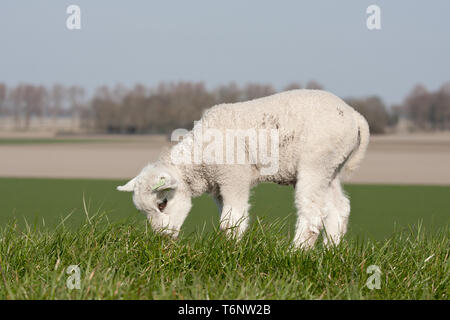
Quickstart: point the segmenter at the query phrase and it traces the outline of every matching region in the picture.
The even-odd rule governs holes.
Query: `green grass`
[[[255,223],[239,243],[229,240],[219,232],[191,235],[175,241],[156,235],[137,222],[109,223],[97,216],[74,232],[62,226],[54,230],[39,231],[32,229],[20,230],[12,224],[2,229],[0,248],[3,284],[0,288],[0,298],[17,299],[200,299],[449,299],[448,268],[449,241],[448,230],[428,235],[422,229],[398,233],[386,241],[381,242],[350,240],[344,241],[339,247],[329,250],[320,246],[308,252],[292,250],[285,238],[277,236],[281,223]],[[70,290],[65,286],[68,276],[66,272],[68,265],[79,265],[81,283],[80,290]],[[366,285],[369,275],[366,268],[371,265],[376,265],[381,269],[380,289],[370,290]]]
[[[143,216],[134,209],[130,194],[115,191],[114,187],[124,181],[92,180],[14,179],[1,178],[0,183],[1,204],[0,215],[0,298],[41,299],[103,298],[110,299],[365,299],[449,299],[449,229],[450,187],[349,185],[345,188],[351,197],[352,205],[349,233],[337,248],[326,249],[319,243],[317,247],[307,252],[292,250],[290,243],[295,219],[292,188],[262,184],[253,191],[252,225],[240,243],[228,240],[217,229],[219,218],[212,200],[206,196],[195,199],[193,210],[186,222],[180,239],[175,241],[153,234]],[[81,272],[81,290],[69,290],[66,286],[68,265],[79,265]],[[381,289],[369,290],[365,284],[370,275],[366,271],[371,264],[381,268]]]
[[[67,224],[77,226],[84,221],[84,201],[90,212],[105,211],[108,218],[112,221],[133,217],[144,220],[144,216],[135,209],[131,200],[131,194],[116,191],[116,187],[125,181],[108,180],[58,179],[32,179],[0,178],[0,193],[1,197],[0,214],[0,226],[13,218],[17,219],[19,225],[24,225],[24,218],[31,224],[42,227],[44,218],[46,226],[55,226],[66,216],[72,212]],[[369,237],[379,241],[389,236],[395,231],[422,222],[424,227],[431,231],[440,226],[449,224],[450,219],[450,186],[394,186],[372,185],[348,185],[344,187],[351,198],[352,212],[350,218],[349,237]],[[251,217],[259,216],[269,222],[277,218],[286,219],[287,227],[282,230],[283,234],[292,234],[296,216],[293,197],[293,188],[269,184],[262,184],[253,190],[251,200],[252,206]],[[189,233],[205,226],[208,232],[218,225],[219,215],[212,199],[207,195],[194,199],[194,206],[183,227],[183,231]]]

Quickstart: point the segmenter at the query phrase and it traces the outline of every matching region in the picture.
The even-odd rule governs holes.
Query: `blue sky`
[[[0,81],[12,85],[22,82],[50,85],[57,82],[69,85],[76,84],[91,90],[100,85],[113,85],[120,82],[130,86],[138,82],[153,86],[161,81],[191,80],[204,82],[210,87],[234,81],[240,84],[251,82],[272,83],[278,90],[293,80],[303,84],[312,78],[323,84],[325,88],[343,97],[378,94],[388,103],[399,103],[415,84],[422,83],[432,91],[450,79],[450,0],[417,1],[412,0],[380,1],[351,0],[339,1],[272,1],[240,0],[140,1],[82,0],[78,1],[52,0],[29,1],[23,0],[2,0],[0,4]],[[372,3],[381,7],[382,30],[370,31],[366,28],[366,9]],[[81,7],[81,30],[71,31],[66,28],[66,7],[75,3]]]

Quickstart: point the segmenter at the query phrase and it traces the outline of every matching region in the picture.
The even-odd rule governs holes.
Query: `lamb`
[[[293,243],[296,247],[305,249],[313,247],[322,229],[325,228],[324,244],[338,244],[346,232],[350,209],[350,201],[343,192],[340,181],[343,176],[348,176],[357,169],[365,154],[369,140],[369,127],[365,118],[335,95],[323,90],[301,90],[288,91],[244,102],[217,105],[205,111],[200,121],[196,123],[193,129],[185,134],[180,142],[164,152],[156,162],[146,165],[139,174],[117,190],[133,192],[133,201],[137,209],[144,212],[154,230],[176,237],[191,208],[191,199],[204,193],[212,194],[221,214],[220,226],[229,236],[240,239],[249,224],[249,194],[252,187],[262,182],[270,182],[295,186],[295,200],[298,216]],[[194,151],[204,148],[207,142],[237,131],[245,134],[244,145],[240,150],[245,152],[245,162],[224,162],[220,155],[228,147],[218,143],[212,148],[207,146],[208,151],[197,157],[197,161],[186,161],[196,157]],[[263,154],[269,150],[277,153],[270,163],[262,161]],[[209,137],[199,142],[195,139],[202,135]],[[229,157],[227,152],[227,160],[234,160],[234,156]],[[268,134],[272,137],[272,143],[267,139]],[[264,141],[256,145],[255,140]]]

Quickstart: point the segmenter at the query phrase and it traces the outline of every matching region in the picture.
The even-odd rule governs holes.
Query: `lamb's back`
[[[228,129],[271,128],[280,129],[299,128],[303,123],[313,121],[323,121],[324,124],[330,121],[339,111],[346,109],[349,113],[354,110],[345,104],[345,102],[336,96],[328,92],[320,90],[316,90],[299,89],[284,92],[265,97],[243,102],[223,104],[216,105],[205,111],[202,120],[203,127],[222,129]]]

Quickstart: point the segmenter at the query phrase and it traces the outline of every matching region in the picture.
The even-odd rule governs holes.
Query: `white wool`
[[[295,186],[295,201],[298,211],[298,217],[294,242],[296,246],[306,248],[313,246],[323,226],[326,230],[325,244],[338,243],[346,231],[350,209],[350,205],[341,188],[340,179],[343,174],[349,174],[357,169],[364,156],[369,140],[369,128],[367,122],[361,115],[339,98],[332,94],[321,90],[292,90],[245,102],[217,105],[205,111],[201,120],[201,127],[198,123],[177,145],[163,153],[158,161],[145,167],[139,175],[120,189],[124,191],[134,191],[133,201],[138,208],[146,213],[154,228],[176,236],[191,207],[191,198],[209,192],[215,199],[221,214],[221,227],[239,238],[247,227],[249,206],[248,200],[251,188],[260,182],[270,182]],[[234,129],[277,129],[279,133],[279,159],[276,173],[268,175],[261,173],[263,167],[253,164],[174,164],[170,152],[176,150],[193,151],[195,131],[213,129],[223,132]],[[162,190],[152,190],[152,186],[160,180],[162,175],[171,179],[170,186]],[[167,206],[162,213],[156,206],[167,197]]]

